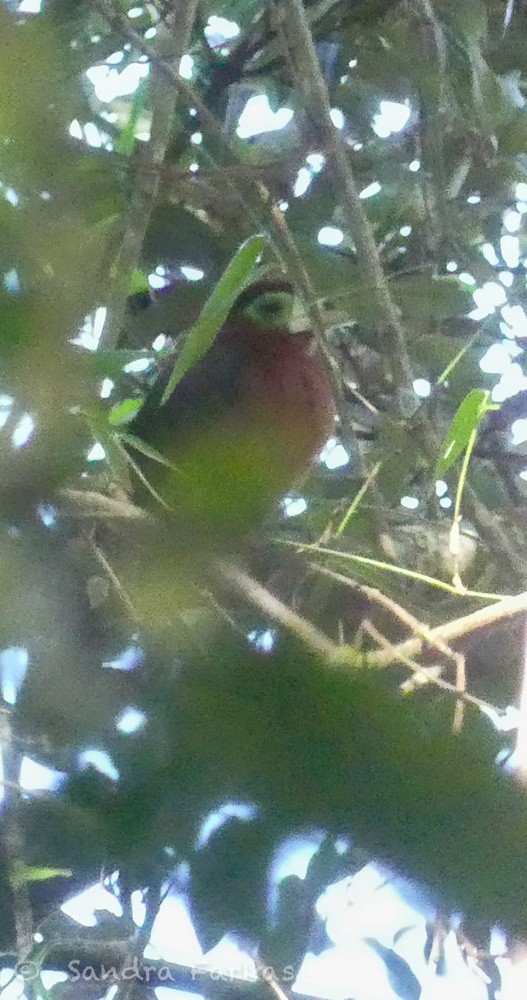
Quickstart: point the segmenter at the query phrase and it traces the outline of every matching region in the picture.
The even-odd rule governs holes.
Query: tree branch
[[[306,619],[299,615],[272,594],[247,573],[235,565],[222,561],[218,565],[218,570],[221,577],[272,620],[276,621],[285,626],[291,633],[295,635],[310,649],[316,654],[325,659],[333,659],[339,648],[333,642]]]
[[[361,200],[350,161],[350,156],[339,131],[331,121],[331,108],[328,90],[319,65],[307,16],[302,0],[290,0],[280,6],[293,64],[297,66],[296,79],[305,96],[306,102],[327,151],[328,161],[349,233],[356,245],[358,267],[364,281],[371,288],[383,329],[384,348],[395,385],[404,394],[399,398],[397,408],[404,418],[404,395],[413,392],[413,372],[399,310],[391,295],[373,233]],[[482,537],[506,559],[514,574],[517,584],[523,587],[527,579],[525,563],[497,522],[472,492],[467,490],[465,504],[468,516],[473,520]],[[419,434],[424,452],[432,463],[437,455],[439,443],[433,430],[426,419],[421,419]]]
[[[112,288],[108,302],[108,313],[100,344],[101,348],[109,349],[115,347],[119,336],[123,319],[132,271],[137,266],[150,217],[158,192],[162,168],[171,138],[179,90],[174,78],[179,75],[179,66],[182,57],[188,49],[197,12],[198,0],[175,0],[169,23],[160,22],[157,32],[157,51],[164,65],[170,64],[173,68],[173,75],[154,71],[159,63],[152,60],[153,70],[150,87],[150,103],[152,112],[151,137],[144,149],[124,228],[120,249],[111,269]],[[117,19],[121,27],[121,18],[112,11],[111,0],[100,0],[99,9],[111,24]]]
[[[3,832],[3,842],[8,864],[9,878],[16,938],[17,956],[19,961],[25,960],[33,945],[33,917],[27,879],[20,878],[24,864],[24,832],[18,816],[21,800],[21,792],[19,781],[22,755],[16,748],[9,715],[5,709],[0,712],[0,745],[2,753],[5,783],[5,790],[9,795],[8,805],[4,807]]]
[[[448,644],[483,628],[504,620],[514,617],[527,611],[527,592],[523,592],[517,595],[503,599],[495,604],[477,610],[465,616],[431,629],[429,635],[435,644],[439,641]],[[422,638],[415,637],[393,647],[393,652],[380,651],[371,655],[369,660],[377,666],[386,666],[393,658],[394,654],[414,657],[419,655],[427,644]]]
[[[383,329],[384,344],[393,378],[397,387],[412,393],[413,374],[399,311],[390,293],[372,230],[363,206],[349,158],[349,152],[345,147],[340,132],[332,123],[329,93],[319,65],[306,12],[301,0],[291,0],[280,7],[298,84],[304,93],[307,106],[327,151],[328,163],[342,208],[350,237],[354,240],[357,251],[357,265],[364,281],[371,288]]]

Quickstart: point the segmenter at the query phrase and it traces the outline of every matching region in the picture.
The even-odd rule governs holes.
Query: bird
[[[134,501],[164,517],[175,517],[195,536],[205,537],[212,547],[232,544],[263,522],[284,495],[305,477],[334,429],[335,405],[331,383],[323,365],[314,352],[314,334],[296,296],[293,284],[285,277],[268,275],[256,279],[241,292],[207,352],[186,372],[166,401],[162,402],[173,368],[173,359],[168,357],[136,417],[126,428],[146,446],[143,451],[134,450],[133,458],[140,470],[133,494]]]

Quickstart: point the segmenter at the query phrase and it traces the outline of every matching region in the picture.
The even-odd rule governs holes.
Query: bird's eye
[[[293,300],[290,294],[283,292],[269,292],[258,297],[246,310],[246,315],[252,320],[265,327],[276,328],[287,327],[292,313],[293,305]]]
[[[282,303],[275,300],[270,301],[265,301],[261,303],[260,310],[260,314],[267,318],[271,318],[276,317],[281,315],[283,310]]]

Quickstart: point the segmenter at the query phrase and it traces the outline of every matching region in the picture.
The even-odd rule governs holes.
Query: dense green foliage
[[[156,915],[162,889],[182,862],[189,864],[191,908],[204,949],[235,930],[275,968],[299,968],[310,942],[316,900],[326,886],[374,856],[429,885],[443,914],[458,906],[489,929],[495,921],[525,938],[527,804],[518,785],[494,765],[502,745],[484,713],[465,696],[461,714],[459,659],[422,631],[526,590],[523,448],[511,446],[510,423],[526,415],[520,357],[525,284],[523,221],[527,208],[527,123],[524,95],[527,45],[526,5],[485,0],[397,2],[249,0],[145,2],[130,18],[125,0],[43,0],[41,14],[17,14],[15,2],[0,6],[0,334],[0,540],[3,697],[4,799],[0,915],[2,948],[59,969],[82,947],[58,906],[76,890],[118,869],[124,916],[84,934],[81,957],[118,966],[148,943],[145,929],[131,942],[129,895],[147,889],[147,931]],[[207,539],[198,574],[167,519],[135,520],[123,497],[134,478],[122,437],[155,373],[155,356],[176,347],[175,381],[209,346],[260,252],[262,268],[281,266],[302,294],[335,386],[343,463],[320,462],[289,500],[305,499],[300,515],[286,518],[287,504],[256,531],[238,569],[207,565]],[[518,701],[524,626],[518,618],[496,625],[491,623],[468,638],[462,625],[452,634],[466,657],[467,693],[498,710]],[[267,875],[273,854],[286,837],[315,828],[326,835],[303,883],[281,883],[278,924],[266,914]],[[114,79],[149,58],[151,70],[134,91],[105,104],[87,72],[110,59]],[[295,111],[284,128],[240,138],[239,119],[250,97],[266,95],[272,112]],[[200,851],[195,844],[205,818],[228,800],[247,803],[259,810],[253,822],[226,824]],[[23,755],[64,772],[60,792],[20,795],[18,784]],[[481,370],[480,361],[497,342],[517,365],[514,388],[490,398],[497,376]],[[6,697],[6,676],[16,648],[27,649],[29,665],[16,699]],[[425,665],[439,666],[443,687],[413,682],[410,698],[400,694],[423,650]],[[404,129],[372,129],[383,101],[410,109]],[[85,749],[105,750],[115,769],[113,778],[80,764]],[[209,19],[222,16],[240,27],[232,40],[215,41]],[[128,734],[115,725],[132,705],[145,725]],[[86,331],[99,323],[107,311],[97,351],[86,350]],[[486,289],[495,304],[472,313],[475,289]],[[416,640],[404,663],[389,648],[410,636]],[[276,629],[271,653],[246,639]],[[191,53],[193,74],[178,75],[179,59]],[[114,669],[126,649],[135,669]],[[354,848],[336,850],[341,836],[354,837]],[[148,299],[155,268],[162,289]],[[37,923],[45,942],[30,948]],[[104,495],[116,503],[108,518]],[[90,452],[99,441],[105,460]]]

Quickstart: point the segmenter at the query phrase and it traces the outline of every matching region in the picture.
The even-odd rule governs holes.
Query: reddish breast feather
[[[261,338],[253,347],[247,385],[253,405],[265,410],[266,424],[272,428],[279,438],[293,469],[299,475],[308,469],[334,430],[335,404],[329,380],[320,362],[308,353],[311,338],[298,337],[267,337],[264,346]]]

